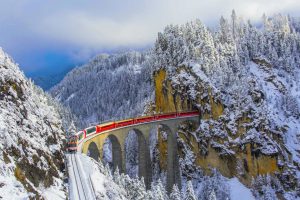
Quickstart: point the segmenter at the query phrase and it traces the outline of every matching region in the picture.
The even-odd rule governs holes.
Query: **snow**
[[[74,93],[70,95],[65,101],[68,102],[76,96],[76,93]]]
[[[16,180],[15,177],[5,176],[1,175],[0,178],[0,182],[2,185],[0,188],[0,199],[6,200],[17,199],[28,199],[30,194],[27,193],[23,187],[21,183]]]
[[[228,182],[230,189],[230,194],[231,200],[241,200],[239,199],[248,200],[255,200],[255,198],[252,194],[250,189],[246,187],[236,178],[231,178],[233,179],[229,179]]]
[[[96,198],[98,199],[102,199],[107,200],[112,198],[110,197],[116,197],[113,199],[124,199],[123,195],[124,195],[125,191],[120,188],[117,184],[113,182],[112,177],[108,177],[110,176],[104,174],[105,170],[102,165],[102,164],[97,163],[91,158],[83,154],[77,154],[78,161],[80,164],[82,168],[82,170],[80,170],[86,181],[85,184],[90,186],[86,186],[93,190],[94,190]],[[74,179],[71,174],[71,180]],[[70,198],[73,199],[75,198]]]
[[[43,191],[42,192],[42,196],[47,200],[62,200],[66,199],[66,195],[64,191],[60,190],[60,188],[55,186],[51,186],[51,187],[46,189]]]
[[[133,130],[128,133],[128,134],[125,141],[125,147],[126,155],[125,153],[126,161],[126,175],[127,173],[130,177],[134,178],[138,176],[138,161],[139,163],[138,154],[138,140],[137,133]]]
[[[207,83],[210,83],[210,80],[209,79],[201,69],[201,66],[199,64],[195,63],[194,63],[191,65],[193,70],[201,80]]]
[[[102,188],[103,184],[93,181],[94,178],[99,179],[100,176],[100,183],[102,179],[101,174],[97,165],[88,157],[79,153],[74,153],[76,154],[67,154],[68,162],[69,178],[70,200],[74,199],[75,200],[79,198],[92,199],[96,199],[96,195],[100,189],[103,192]]]
[[[293,80],[291,85],[287,83],[284,77],[279,76],[280,72],[276,69],[266,71],[263,67],[259,67],[256,63],[250,63],[249,65],[250,73],[255,77],[258,84],[262,86],[264,92],[267,99],[268,105],[267,103],[269,117],[276,126],[288,126],[287,134],[285,134],[285,142],[286,146],[292,153],[293,159],[299,163],[300,163],[300,155],[296,152],[300,150],[300,143],[298,137],[297,139],[297,134],[299,134],[300,126],[300,121],[296,119],[292,116],[287,117],[285,112],[285,108],[278,106],[282,100],[282,96],[286,96],[287,91],[291,91],[291,95],[294,96],[297,101],[298,105],[300,105],[300,96],[299,91],[295,90],[300,83],[298,83]],[[276,87],[275,83],[280,83],[281,88],[285,89],[280,90]],[[266,81],[270,77],[272,77],[272,82]],[[270,149],[271,152],[275,149]]]

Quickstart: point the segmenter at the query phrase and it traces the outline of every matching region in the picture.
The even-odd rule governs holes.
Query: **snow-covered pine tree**
[[[121,177],[119,172],[119,168],[117,167],[114,172],[113,177],[114,182],[118,184],[121,184]]]
[[[197,200],[197,198],[194,192],[193,186],[191,181],[188,181],[187,184],[186,192],[185,193],[185,198],[183,199],[188,200]]]
[[[172,191],[170,195],[170,200],[181,200],[182,199],[182,195],[178,187],[176,186],[178,185],[173,185]]]
[[[209,198],[208,196],[208,200],[217,200],[216,197],[215,191],[213,189],[210,193]]]
[[[167,200],[169,199],[166,191],[165,188],[162,183],[160,179],[156,182],[157,183],[152,182],[151,189],[151,194],[149,196],[150,199],[153,200]]]
[[[67,135],[75,135],[77,131],[76,132],[76,128],[73,121],[72,121],[67,131]]]
[[[125,176],[125,186],[124,184],[127,194],[127,198],[130,199],[134,200],[137,199],[147,199],[148,197],[145,185],[143,181],[136,178],[137,179],[132,179],[128,176]]]
[[[112,173],[108,163],[106,163],[104,169],[105,167],[104,174],[112,179],[113,179]]]
[[[233,38],[236,39],[238,35],[238,26],[237,17],[235,11],[236,10],[232,10],[231,19],[231,26],[233,27],[231,27]]]
[[[134,131],[130,131],[125,141],[126,159],[126,174],[127,174],[132,178],[138,176],[138,161],[139,163],[138,154],[138,139],[137,135]]]

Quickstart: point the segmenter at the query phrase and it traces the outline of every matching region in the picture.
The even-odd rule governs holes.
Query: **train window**
[[[96,131],[96,127],[93,127],[86,130],[87,135],[92,133]]]

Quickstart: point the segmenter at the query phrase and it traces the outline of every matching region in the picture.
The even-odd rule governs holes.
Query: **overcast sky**
[[[158,32],[162,30],[168,24],[181,24],[198,18],[209,26],[215,26],[221,15],[229,17],[233,8],[238,15],[246,19],[258,20],[265,13],[270,16],[275,13],[289,14],[293,16],[300,16],[300,0],[117,0],[0,0],[0,46],[14,58],[26,72],[34,71],[38,69],[48,70],[59,70],[83,62],[98,53],[105,52],[114,52],[120,49],[142,49],[150,46],[154,42]]]

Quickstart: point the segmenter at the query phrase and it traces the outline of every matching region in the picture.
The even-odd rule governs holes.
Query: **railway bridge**
[[[110,139],[112,146],[112,161],[114,170],[118,167],[121,172],[126,173],[126,161],[125,142],[129,132],[133,131],[137,134],[138,148],[138,173],[139,177],[144,177],[146,187],[149,188],[152,180],[152,172],[149,146],[150,132],[155,126],[159,126],[160,130],[164,131],[167,135],[167,191],[171,191],[173,184],[177,184],[179,187],[181,186],[177,143],[177,132],[179,127],[183,122],[190,121],[199,127],[199,112],[186,112],[184,113],[179,113],[156,115],[155,117],[141,118],[144,120],[140,120],[140,118],[134,119],[132,123],[125,123],[125,125],[120,127],[116,126],[107,130],[101,132],[97,131],[93,134],[87,136],[84,140],[80,141],[79,147],[79,151],[97,160],[101,159],[103,156],[103,149],[105,141],[108,137]]]

